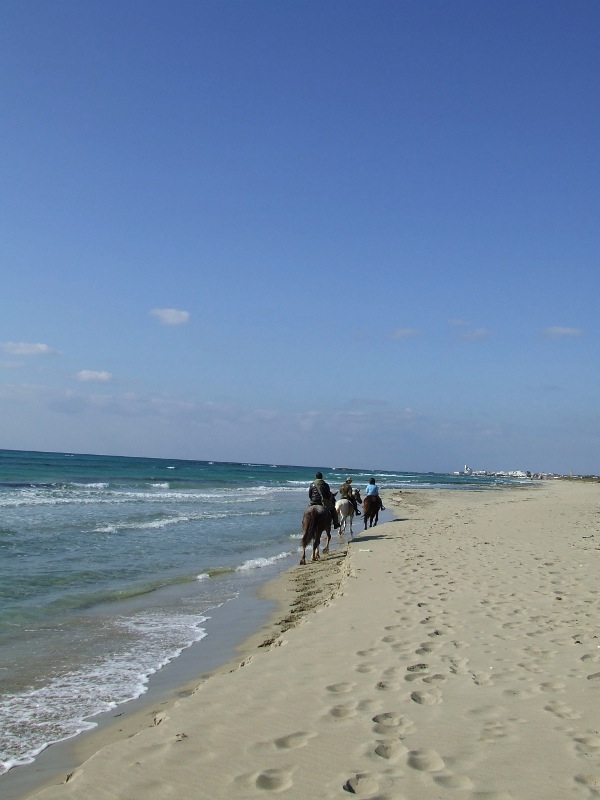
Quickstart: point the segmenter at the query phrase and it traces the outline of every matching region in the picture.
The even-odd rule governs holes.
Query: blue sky
[[[448,472],[462,467],[600,473],[599,279],[600,241],[600,4],[594,0],[489,0],[297,0],[86,0],[4,0],[0,8],[1,185],[0,190],[0,447],[7,448]]]

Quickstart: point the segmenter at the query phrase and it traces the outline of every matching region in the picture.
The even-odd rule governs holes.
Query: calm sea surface
[[[361,489],[373,472],[293,466],[186,461],[0,450],[0,773],[29,762],[49,744],[68,738],[94,725],[91,717],[145,693],[149,677],[207,634],[206,623],[218,607],[297,563],[302,513],[307,503],[307,488],[319,468],[335,490],[349,474]],[[493,487],[503,480],[448,475],[376,472],[380,489]]]

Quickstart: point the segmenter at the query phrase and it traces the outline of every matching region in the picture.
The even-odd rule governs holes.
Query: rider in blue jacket
[[[374,496],[377,498],[380,510],[385,510],[383,504],[379,495],[379,490],[374,477],[371,477],[365,489],[365,497]]]

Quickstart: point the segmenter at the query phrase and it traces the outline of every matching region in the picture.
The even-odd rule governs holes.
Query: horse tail
[[[318,515],[317,506],[310,506],[304,513],[302,523],[303,531],[302,546],[306,547],[316,538],[318,525]]]

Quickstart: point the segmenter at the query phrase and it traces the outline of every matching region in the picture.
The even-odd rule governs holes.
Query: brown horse
[[[367,495],[363,501],[363,507],[364,529],[365,531],[367,527],[368,522],[370,527],[376,526],[378,521],[378,514],[380,507],[380,500],[378,496],[374,495]]]
[[[302,524],[303,533],[302,540],[302,557],[300,563],[302,565],[306,564],[306,549],[312,542],[312,561],[320,560],[319,549],[322,533],[326,533],[327,541],[323,551],[324,554],[329,552],[329,546],[331,538],[331,529],[333,520],[331,512],[326,507],[319,505],[311,505],[305,511],[303,515]]]

